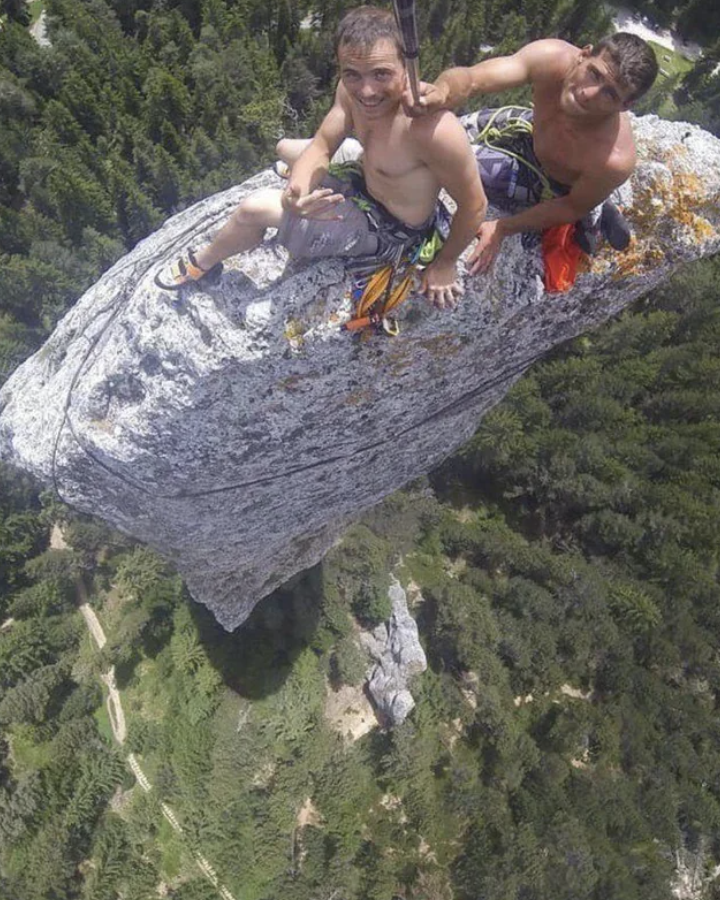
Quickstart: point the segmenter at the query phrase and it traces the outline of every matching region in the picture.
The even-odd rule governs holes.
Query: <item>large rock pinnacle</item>
[[[99,516],[172,558],[194,594],[228,630],[242,623],[257,601],[295,572],[318,561],[351,518],[410,480],[428,471],[471,436],[481,418],[530,364],[552,347],[605,320],[664,279],[683,262],[719,251],[720,141],[695,127],[646,117],[634,121],[640,160],[636,174],[622,192],[636,237],[626,253],[601,252],[569,293],[544,293],[538,251],[523,249],[519,237],[508,240],[491,276],[467,279],[465,299],[455,313],[436,311],[416,295],[400,307],[401,335],[358,341],[338,328],[352,312],[344,266],[340,261],[323,261],[285,274],[285,252],[269,243],[253,253],[231,260],[219,284],[191,286],[179,297],[154,287],[153,276],[161,262],[189,245],[202,245],[245,194],[276,181],[269,171],[180,213],[107,272],[76,304],[41,350],[17,370],[0,393],[0,455],[56,487],[69,504]]]

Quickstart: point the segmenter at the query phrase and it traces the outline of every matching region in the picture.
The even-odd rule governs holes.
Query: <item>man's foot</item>
[[[603,204],[600,225],[600,229],[601,233],[606,239],[613,249],[620,251],[624,251],[628,247],[631,237],[631,232],[629,224],[613,201],[608,200]]]
[[[598,248],[600,237],[598,227],[589,226],[584,220],[579,220],[576,224],[573,239],[583,252],[591,256],[595,254]]]
[[[191,282],[196,282],[203,278],[210,277],[215,281],[222,271],[222,263],[217,264],[208,270],[201,268],[197,262],[194,251],[190,248],[184,255],[171,262],[155,276],[154,281],[157,286],[166,290],[178,290],[185,285]]]

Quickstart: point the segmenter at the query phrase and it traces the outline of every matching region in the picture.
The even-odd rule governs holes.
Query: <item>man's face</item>
[[[627,109],[630,104],[630,90],[619,81],[605,53],[592,57],[590,47],[585,47],[580,53],[577,61],[566,76],[561,95],[561,107],[566,114],[579,118],[601,118]]]
[[[372,119],[380,118],[397,109],[405,87],[406,79],[405,68],[392,41],[383,39],[374,44],[370,50],[346,45],[339,48],[338,59],[341,79],[352,101],[365,117]]]

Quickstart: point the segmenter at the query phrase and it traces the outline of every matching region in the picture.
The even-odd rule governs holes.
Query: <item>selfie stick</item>
[[[419,51],[414,0],[393,0],[394,13],[401,38],[408,77],[414,101],[418,106],[420,101],[419,86]]]

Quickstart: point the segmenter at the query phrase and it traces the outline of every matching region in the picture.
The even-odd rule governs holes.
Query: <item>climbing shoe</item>
[[[608,242],[612,248],[618,251],[624,251],[628,246],[630,242],[631,236],[630,226],[616,205],[612,201],[608,200],[603,204],[600,222],[600,230],[602,235]]]
[[[189,249],[186,253],[169,264],[155,276],[154,281],[157,286],[165,290],[178,290],[185,285],[192,282],[196,282],[203,278],[215,281],[222,272],[222,263],[217,264],[208,270],[202,269],[198,264],[193,250]]]
[[[590,256],[594,255],[597,251],[600,240],[599,228],[588,224],[585,220],[580,220],[575,223],[574,240],[583,252]]]
[[[291,170],[288,164],[282,160],[278,160],[274,163],[273,168],[274,172],[281,178],[288,179],[290,175]]]
[[[624,251],[630,243],[631,231],[628,223],[618,208],[610,199],[603,203],[598,223],[594,225],[589,225],[586,220],[580,220],[576,225],[574,240],[587,255],[594,255],[597,251],[602,238],[606,240],[615,251]]]

